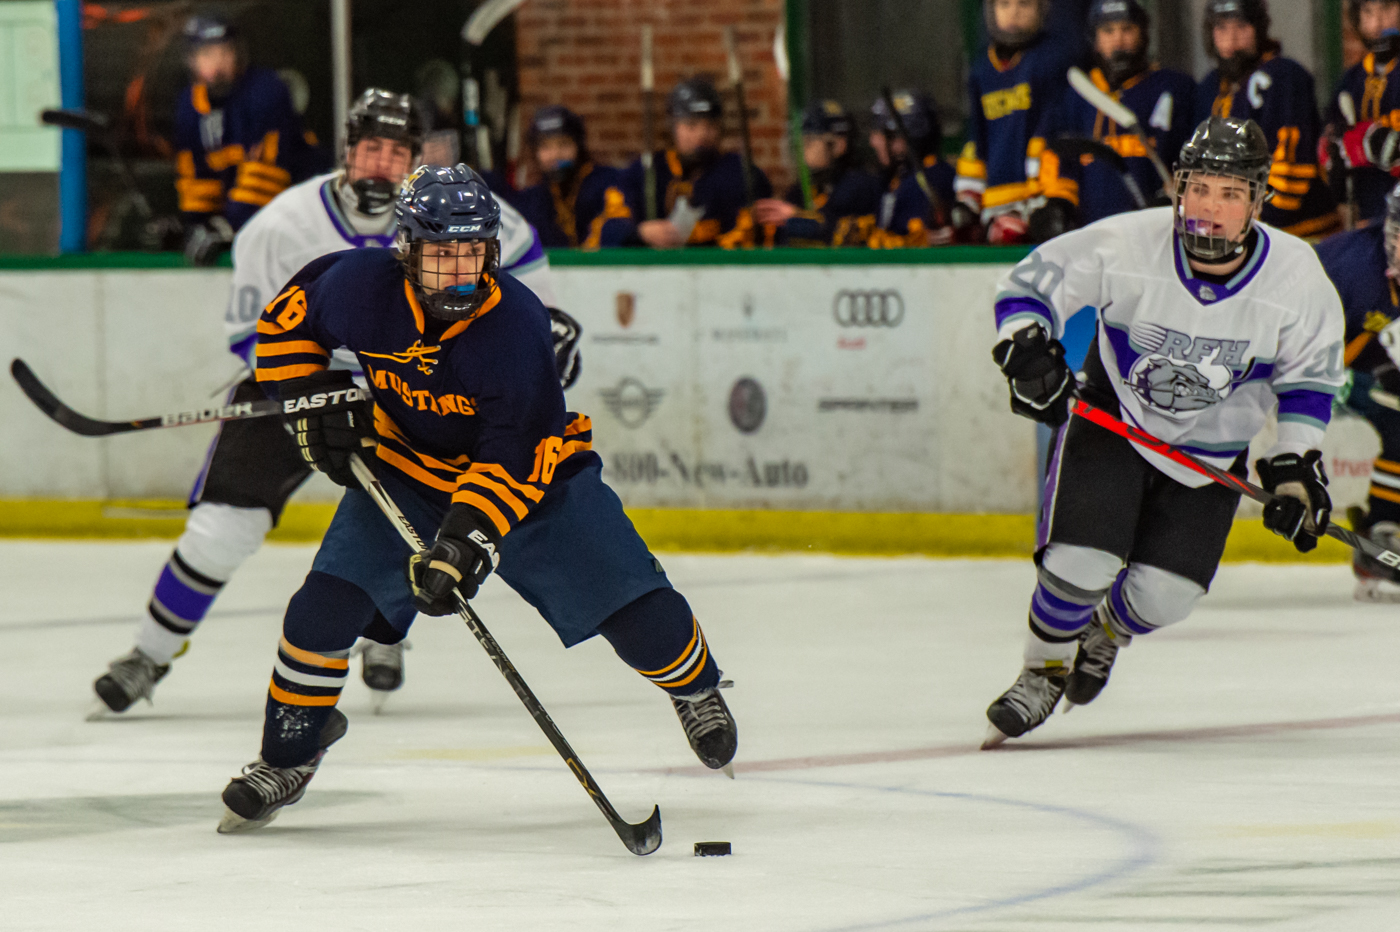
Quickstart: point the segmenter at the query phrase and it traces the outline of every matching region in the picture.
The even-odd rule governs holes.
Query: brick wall
[[[743,68],[755,162],[780,187],[792,177],[792,165],[786,142],[786,93],[773,61],[772,44],[784,10],[783,0],[531,0],[516,13],[517,56],[523,111],[526,118],[540,105],[563,104],[580,114],[587,123],[590,147],[598,161],[622,165],[634,159],[643,146],[642,103],[639,89],[641,24],[653,25],[657,101],[655,113],[658,138],[663,141],[666,125],[663,111],[665,96],[676,82],[696,74],[708,74],[720,89],[726,100],[726,148],[738,150],[739,137],[732,96],[729,91],[722,27],[733,24]]]

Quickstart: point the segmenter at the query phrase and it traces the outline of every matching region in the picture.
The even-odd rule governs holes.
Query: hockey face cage
[[[1174,174],[1175,181],[1173,199],[1174,228],[1189,256],[1207,262],[1216,262],[1226,260],[1241,249],[1254,225],[1255,219],[1269,192],[1267,182],[1235,174],[1223,174],[1200,169],[1179,169]],[[1187,195],[1192,185],[1213,178],[1237,182],[1240,187],[1233,186],[1208,194],[1202,192],[1196,196],[1209,202],[1204,206],[1195,205],[1188,211]],[[1224,213],[1232,212],[1236,203],[1244,208],[1239,230],[1218,230]]]
[[[431,245],[460,247],[452,255],[424,256],[424,247],[428,244],[421,240],[410,240],[401,229],[397,244],[407,277],[425,313],[439,320],[455,322],[474,319],[495,291],[500,259],[499,238],[434,241]],[[479,243],[483,247],[479,252],[471,247]],[[425,266],[434,266],[431,272]]]

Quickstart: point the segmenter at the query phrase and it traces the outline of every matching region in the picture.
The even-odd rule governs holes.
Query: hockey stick
[[[1127,107],[1104,92],[1079,68],[1073,67],[1068,70],[1067,78],[1071,86],[1081,97],[1106,115],[1121,127],[1137,136],[1163,184],[1163,192],[1170,195],[1174,187],[1173,178],[1153,146],[1135,114]]]
[[[1071,412],[1081,416],[1093,423],[1118,435],[1262,504],[1269,504],[1276,496],[1238,476],[1203,461],[1123,421],[1077,396],[1070,407]],[[1384,548],[1370,540],[1329,521],[1325,530],[1325,534],[1393,569],[1400,568],[1400,555]]]
[[[1129,193],[1138,209],[1146,208],[1148,203],[1136,180],[1132,175],[1123,156],[1110,146],[1100,141],[1078,136],[1065,136],[1055,140],[1046,146],[1062,158],[1066,156],[1077,158],[1082,155],[1089,155],[1108,164],[1120,175],[1120,179]]]
[[[799,186],[802,193],[804,210],[812,210],[814,203],[811,176],[806,162],[802,132],[802,110],[799,102],[792,99],[790,87],[791,66],[786,43],[786,22],[780,22],[775,32],[773,55],[778,74],[788,91],[789,101],[788,128],[789,142],[797,171]]]
[[[741,141],[742,166],[745,190],[746,205],[751,208],[755,202],[755,195],[753,175],[753,154],[744,87],[742,68],[737,49],[734,27],[725,25],[723,35],[728,64],[728,75],[736,100]]]
[[[657,219],[656,171],[654,163],[655,133],[654,100],[655,96],[653,46],[653,28],[651,24],[643,24],[641,28],[640,88],[642,98],[644,133],[644,146],[641,156],[644,178],[645,219],[649,221]]]
[[[627,848],[636,855],[647,855],[658,849],[662,840],[659,806],[643,823],[631,824],[622,819],[536,697],[466,600],[454,590],[459,614],[579,782],[584,788]],[[360,456],[351,454],[350,465],[361,486],[395,527],[405,542],[417,553],[426,549],[420,536]]]
[[[17,358],[12,361],[10,369],[13,378],[30,401],[46,415],[62,426],[82,436],[97,437],[149,429],[182,426],[221,421],[236,420],[280,414],[283,410],[281,401],[263,400],[216,406],[127,421],[110,421],[94,419],[81,414],[66,405],[42,383],[23,360]]]
[[[487,0],[475,9],[462,28],[461,37],[464,43],[462,54],[461,71],[464,133],[471,148],[475,167],[488,170],[492,168],[492,161],[489,130],[481,121],[481,87],[474,71],[474,50],[480,47],[490,32],[503,20],[523,4],[526,0]]]
[[[897,133],[904,143],[906,152],[906,157],[921,190],[929,202],[933,216],[934,226],[942,227],[949,216],[941,199],[932,188],[920,163],[902,117],[895,105],[889,86],[882,86],[881,95],[895,124]]]

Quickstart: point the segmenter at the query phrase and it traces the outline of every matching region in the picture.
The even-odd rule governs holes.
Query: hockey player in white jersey
[[[1278,442],[1257,465],[1263,486],[1280,497],[1264,509],[1264,525],[1308,552],[1326,527],[1331,506],[1320,451],[1335,392],[1342,385],[1344,317],[1338,296],[1308,243],[1257,221],[1266,194],[1272,154],[1262,131],[1252,121],[1210,117],[1180,151],[1172,206],[1118,215],[1045,242],[1003,278],[995,305],[999,339],[992,355],[1010,382],[1014,412],[1060,428],[1047,469],[1036,554],[1039,581],[1031,601],[1022,670],[1012,687],[989,706],[987,749],[1042,725],[1063,696],[1072,704],[1090,703],[1105,685],[1119,649],[1137,637],[1185,619],[1216,573],[1240,496],[1067,411],[1074,394],[1223,469],[1244,476],[1249,442],[1277,410]],[[1056,338],[1067,319],[1086,305],[1098,309],[1097,335],[1076,385]]]
[[[151,695],[237,568],[260,547],[291,495],[312,474],[279,418],[226,422],[213,443],[191,494],[186,528],[158,579],[131,651],[115,660],[93,686],[100,699],[93,716],[125,711],[133,702]],[[347,144],[343,168],[292,187],[275,198],[242,229],[233,244],[234,274],[225,321],[230,350],[256,372],[256,323],[264,307],[277,296],[284,283],[310,261],[333,252],[369,246],[390,247],[395,239],[393,204],[400,184],[417,162],[425,126],[411,97],[371,88],[358,97],[347,117]],[[534,230],[517,212],[501,201],[501,267],[534,291],[549,308],[556,304],[547,260]],[[380,618],[361,643],[362,676],[378,702],[403,684],[403,636]],[[577,327],[566,315],[552,310],[562,373],[566,357],[577,374]],[[231,401],[262,399],[264,395],[250,373],[233,391]],[[351,370],[359,378],[359,365],[353,354],[337,353],[331,367]]]

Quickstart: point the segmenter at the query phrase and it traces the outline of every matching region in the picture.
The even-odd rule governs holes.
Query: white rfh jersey
[[[340,205],[333,192],[339,172],[314,177],[283,192],[255,214],[234,238],[233,249],[234,270],[229,304],[224,319],[230,350],[254,368],[248,357],[256,343],[255,325],[264,307],[277,296],[285,283],[309,262],[333,252],[362,247],[391,247],[395,236],[392,226],[382,235],[359,235]],[[547,306],[557,306],[548,263],[535,230],[516,210],[498,197],[501,210],[500,267],[534,291]],[[352,354],[335,354],[341,368],[360,369]]]
[[[1001,339],[1036,321],[1057,337],[1066,321],[1086,306],[1098,309],[1097,344],[1102,364],[1121,407],[1124,420],[1221,468],[1229,468],[1277,408],[1279,424],[1278,444],[1269,455],[1320,448],[1334,397],[1343,380],[1344,314],[1337,294],[1308,243],[1274,228],[1257,223],[1258,242],[1245,264],[1223,285],[1195,278],[1174,229],[1171,207],[1115,215],[1042,244],[1000,280],[995,313]],[[1209,480],[1156,454],[1136,448],[1155,467],[1185,485],[1199,488]]]

